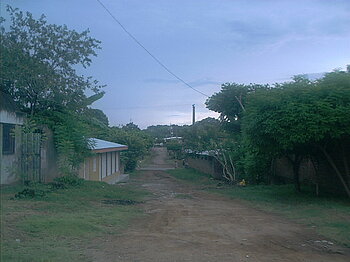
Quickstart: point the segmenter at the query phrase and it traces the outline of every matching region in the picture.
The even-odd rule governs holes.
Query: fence
[[[28,180],[41,182],[43,181],[41,173],[41,133],[28,133],[26,134],[22,134],[21,153],[21,172],[23,180]]]

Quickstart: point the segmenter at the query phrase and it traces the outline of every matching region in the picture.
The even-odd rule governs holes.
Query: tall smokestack
[[[193,110],[192,115],[192,125],[196,124],[195,123],[195,104],[192,105]]]

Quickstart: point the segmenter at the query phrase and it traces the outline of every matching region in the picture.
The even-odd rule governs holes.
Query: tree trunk
[[[311,156],[310,159],[314,169],[315,173],[315,182],[314,180],[315,184],[316,196],[319,196],[319,184],[318,169],[319,171],[318,165],[319,167],[318,162],[315,158]]]
[[[296,160],[293,164],[294,181],[295,189],[297,192],[301,192],[300,181],[299,164],[299,162],[298,164]]]
[[[300,165],[302,158],[302,156],[295,154],[293,160],[291,157],[287,156],[287,157],[291,163],[293,167],[293,179],[295,187],[296,192],[301,192],[300,179],[300,172],[299,174]]]

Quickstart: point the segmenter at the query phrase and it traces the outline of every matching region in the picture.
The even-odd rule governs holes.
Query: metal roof
[[[113,151],[126,150],[128,147],[125,145],[120,144],[112,142],[99,139],[95,138],[91,138],[90,137],[89,142],[91,142],[91,149],[94,150],[98,151],[103,150]],[[116,150],[113,150],[114,149]]]

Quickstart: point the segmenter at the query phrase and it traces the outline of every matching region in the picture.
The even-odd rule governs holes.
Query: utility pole
[[[193,111],[192,109],[193,112],[192,113],[192,125],[196,124],[195,123],[195,104],[193,104],[192,107]]]

